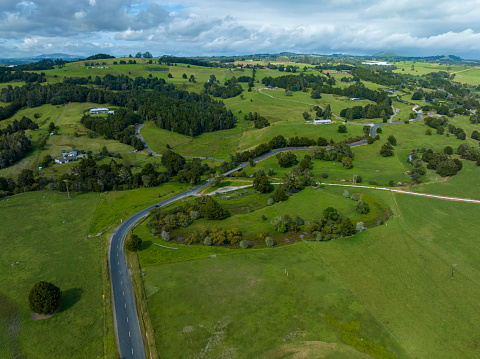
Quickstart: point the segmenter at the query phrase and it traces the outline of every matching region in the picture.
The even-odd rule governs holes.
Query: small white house
[[[329,119],[316,119],[312,122],[315,124],[330,124],[333,122]]]

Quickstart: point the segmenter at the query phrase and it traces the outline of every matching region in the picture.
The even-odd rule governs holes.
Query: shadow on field
[[[79,288],[72,288],[66,290],[62,292],[62,300],[61,298],[62,303],[61,307],[60,312],[66,311],[72,307],[78,302],[81,297],[83,293],[83,289]]]
[[[143,250],[148,248],[154,243],[151,241],[143,241],[141,245],[140,251],[141,250]]]

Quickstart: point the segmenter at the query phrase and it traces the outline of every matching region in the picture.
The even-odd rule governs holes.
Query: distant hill
[[[44,54],[32,57],[34,59],[59,59],[74,60],[82,58],[85,58],[82,56],[74,55],[59,53],[54,53],[52,54]]]
[[[376,57],[391,58],[398,58],[403,57],[393,52],[381,52],[374,55],[372,56]]]

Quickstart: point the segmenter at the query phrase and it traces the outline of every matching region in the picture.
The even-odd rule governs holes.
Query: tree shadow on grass
[[[150,247],[153,243],[152,241],[142,241],[141,247],[140,250],[144,250]]]
[[[83,289],[79,288],[71,288],[62,292],[62,295],[60,312],[66,311],[67,310],[74,306],[80,299],[83,293]]]

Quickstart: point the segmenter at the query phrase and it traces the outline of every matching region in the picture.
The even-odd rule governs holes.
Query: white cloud
[[[0,43],[3,38],[11,45],[4,45],[17,53],[24,53],[44,50],[43,44],[51,44],[58,52],[73,51],[86,55],[97,49],[107,48],[118,54],[148,50],[157,56],[165,53],[189,55],[210,54],[246,54],[250,53],[291,51],[311,53],[330,53],[334,52],[371,54],[378,51],[393,51],[407,55],[455,54],[465,57],[480,57],[480,5],[480,0],[452,1],[436,0],[324,0],[315,2],[300,0],[293,3],[289,0],[245,0],[241,2],[228,0],[182,0],[166,3],[159,0],[68,0],[28,1],[2,0],[0,7]]]

